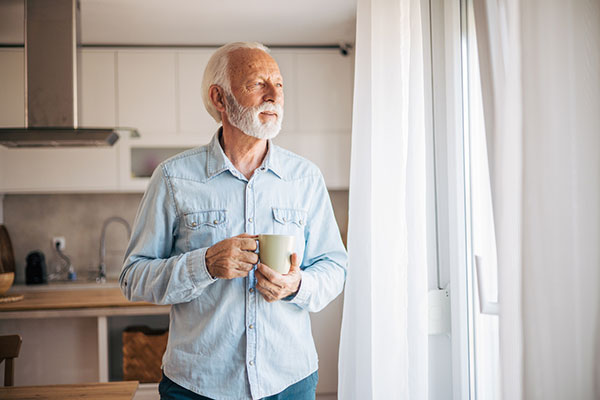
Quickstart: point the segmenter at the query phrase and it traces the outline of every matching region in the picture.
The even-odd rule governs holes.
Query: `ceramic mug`
[[[261,263],[266,265],[281,274],[287,274],[291,267],[291,256],[294,252],[295,240],[295,236],[290,235],[272,234],[262,234],[258,236],[259,248],[259,259]]]

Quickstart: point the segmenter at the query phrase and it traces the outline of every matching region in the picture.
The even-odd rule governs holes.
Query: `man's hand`
[[[299,265],[297,254],[293,253],[291,257],[291,267],[288,274],[282,275],[262,263],[258,264],[255,274],[257,281],[257,289],[263,296],[267,302],[273,302],[294,294],[298,291],[301,280],[301,272]]]
[[[254,252],[257,248],[256,239],[256,235],[242,234],[219,242],[209,248],[206,252],[205,260],[208,271],[213,278],[231,279],[239,277],[246,277],[252,269],[254,264],[258,263],[258,255]]]

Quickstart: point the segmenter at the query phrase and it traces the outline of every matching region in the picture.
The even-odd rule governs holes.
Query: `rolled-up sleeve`
[[[289,301],[311,312],[316,312],[322,309],[342,292],[346,276],[347,256],[335,218],[329,195],[322,176],[319,174],[309,212],[305,237],[306,245],[302,265],[302,278],[299,290]]]
[[[174,237],[178,228],[178,214],[169,180],[162,164],[153,173],[148,188],[143,197],[135,219],[132,235],[126,252],[124,264],[119,279],[121,290],[130,301],[145,301],[157,304],[176,304],[190,301],[199,296],[205,288],[215,281],[210,275],[205,264],[205,256],[207,248],[199,248],[183,254],[173,255]]]

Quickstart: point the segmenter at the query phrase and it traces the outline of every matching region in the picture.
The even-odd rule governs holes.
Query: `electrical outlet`
[[[65,247],[66,241],[64,237],[53,237],[52,239],[52,243],[53,249],[57,249],[57,248],[62,251],[63,249],[64,251]]]

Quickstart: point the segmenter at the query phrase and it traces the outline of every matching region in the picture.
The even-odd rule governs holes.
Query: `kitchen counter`
[[[0,304],[0,319],[27,318],[47,318],[56,317],[89,316],[134,315],[167,314],[171,306],[159,306],[144,302],[131,302],[126,299],[118,287],[91,286],[89,290],[73,289],[55,289],[44,291],[27,291],[19,292],[18,288],[10,291],[10,295],[23,294],[24,299],[19,301]]]
[[[168,314],[171,308],[167,305],[161,306],[145,302],[131,302],[126,299],[119,288],[95,284],[90,284],[89,289],[59,289],[43,290],[39,285],[40,291],[25,291],[19,292],[18,287],[13,287],[8,293],[12,295],[19,294],[24,294],[24,299],[16,302],[0,304],[0,320],[9,321],[14,325],[18,320],[43,319],[57,319],[60,326],[63,322],[60,318],[74,318],[80,320],[80,317],[96,319],[98,368],[98,381],[107,383],[109,375],[108,348],[108,317],[117,316],[136,316]]]

